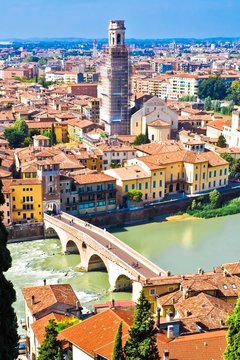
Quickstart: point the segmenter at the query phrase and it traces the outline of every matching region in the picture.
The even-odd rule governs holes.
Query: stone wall
[[[43,239],[44,237],[44,228],[43,223],[32,223],[28,224],[23,224],[19,225],[11,226],[7,228],[9,234],[8,239],[8,243],[26,240],[27,241],[28,240]]]

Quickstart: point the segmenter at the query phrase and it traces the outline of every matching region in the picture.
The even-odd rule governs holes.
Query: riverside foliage
[[[187,210],[187,213],[195,217],[204,218],[208,218],[224,216],[240,213],[240,197],[234,199],[226,203],[222,203],[221,198],[221,194],[219,198],[213,196],[213,201],[209,200],[208,202],[204,202],[201,198],[197,200],[193,200],[191,206],[191,208]],[[216,190],[213,191],[217,193],[220,193]],[[217,207],[214,203],[216,204],[217,202]]]

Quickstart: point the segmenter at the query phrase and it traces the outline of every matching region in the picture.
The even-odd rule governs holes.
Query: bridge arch
[[[114,290],[115,292],[122,291],[131,292],[132,290],[132,280],[127,276],[123,274],[122,274],[118,276],[116,280]]]
[[[80,252],[78,247],[76,243],[72,240],[68,240],[66,244],[66,253],[69,254],[79,254],[80,256]]]
[[[108,272],[108,269],[104,261],[100,256],[96,254],[92,254],[89,259],[88,262],[88,271],[101,271]]]

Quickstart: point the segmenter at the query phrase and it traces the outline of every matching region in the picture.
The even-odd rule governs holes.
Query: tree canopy
[[[120,322],[118,327],[114,342],[114,347],[113,351],[112,360],[124,360],[124,354],[122,344],[122,322]]]
[[[49,319],[49,324],[45,327],[45,331],[44,340],[40,348],[39,349],[39,353],[38,360],[50,360],[48,359],[55,360],[60,360],[62,359],[61,355],[61,351],[60,342],[57,338],[58,334],[57,328],[57,324],[54,319]]]
[[[221,134],[218,138],[217,144],[216,144],[217,146],[222,148],[226,148],[227,145],[225,137]]]
[[[7,243],[8,235],[7,231],[3,223],[3,215],[4,214],[0,213],[0,359],[8,360],[12,360],[16,359],[17,351],[18,336],[17,331],[17,319],[12,305],[16,300],[16,296],[14,288],[12,283],[5,278],[4,273],[10,269],[12,260],[10,253],[7,247]],[[4,198],[2,192],[2,183],[0,179],[0,205],[4,205]]]
[[[8,140],[10,148],[15,148],[28,146],[30,141],[30,139],[28,135],[28,128],[27,124],[24,119],[20,119],[15,122],[13,126],[9,127],[4,130],[4,138]]]
[[[202,81],[199,86],[198,90],[198,94],[200,98],[200,99],[204,99],[208,97],[212,98],[210,99],[220,100],[224,99],[226,96],[226,86],[224,80],[222,79],[218,76],[210,76],[209,78]]]
[[[128,193],[128,195],[129,199],[135,201],[135,202],[139,202],[142,201],[142,197],[143,195],[141,191],[139,190],[130,190]]]
[[[209,197],[210,204],[213,209],[219,208],[221,205],[221,196],[220,192],[218,192],[215,188],[214,190],[210,192]]]
[[[228,88],[227,93],[228,94],[227,99],[232,100],[235,105],[240,105],[240,80],[235,80],[237,81],[233,81],[230,87]]]
[[[156,339],[156,332],[157,332],[153,318],[150,312],[151,305],[146,298],[142,290],[135,307],[134,319],[133,324],[129,330],[129,336],[125,345],[124,350],[126,357],[126,359],[131,360],[158,360],[159,356]]]
[[[240,321],[240,298],[239,296],[235,307],[233,312],[228,318],[226,323],[228,327],[227,336],[227,347],[224,353],[224,359],[227,360],[231,360],[240,359],[240,325],[239,327]]]

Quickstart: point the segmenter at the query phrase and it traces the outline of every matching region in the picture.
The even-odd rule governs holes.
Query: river
[[[165,270],[169,270],[174,274],[181,273],[196,272],[199,267],[205,270],[212,270],[213,266],[223,263],[238,261],[240,256],[240,214],[225,217],[210,219],[197,219],[186,216],[175,216],[162,221],[120,228],[113,231],[115,236],[145,256]],[[82,305],[90,310],[93,303],[102,302],[111,298],[120,299],[130,299],[130,293],[108,293],[109,284],[107,274],[102,272],[78,273],[74,269],[80,262],[79,255],[62,255],[60,241],[56,239],[47,239],[20,243],[8,244],[13,259],[12,268],[7,272],[7,276],[13,283],[17,293],[17,300],[15,307],[19,321],[24,318],[24,304],[21,289],[23,287],[39,285],[43,284],[43,279],[46,279],[48,284],[61,283],[70,283],[80,299]]]

